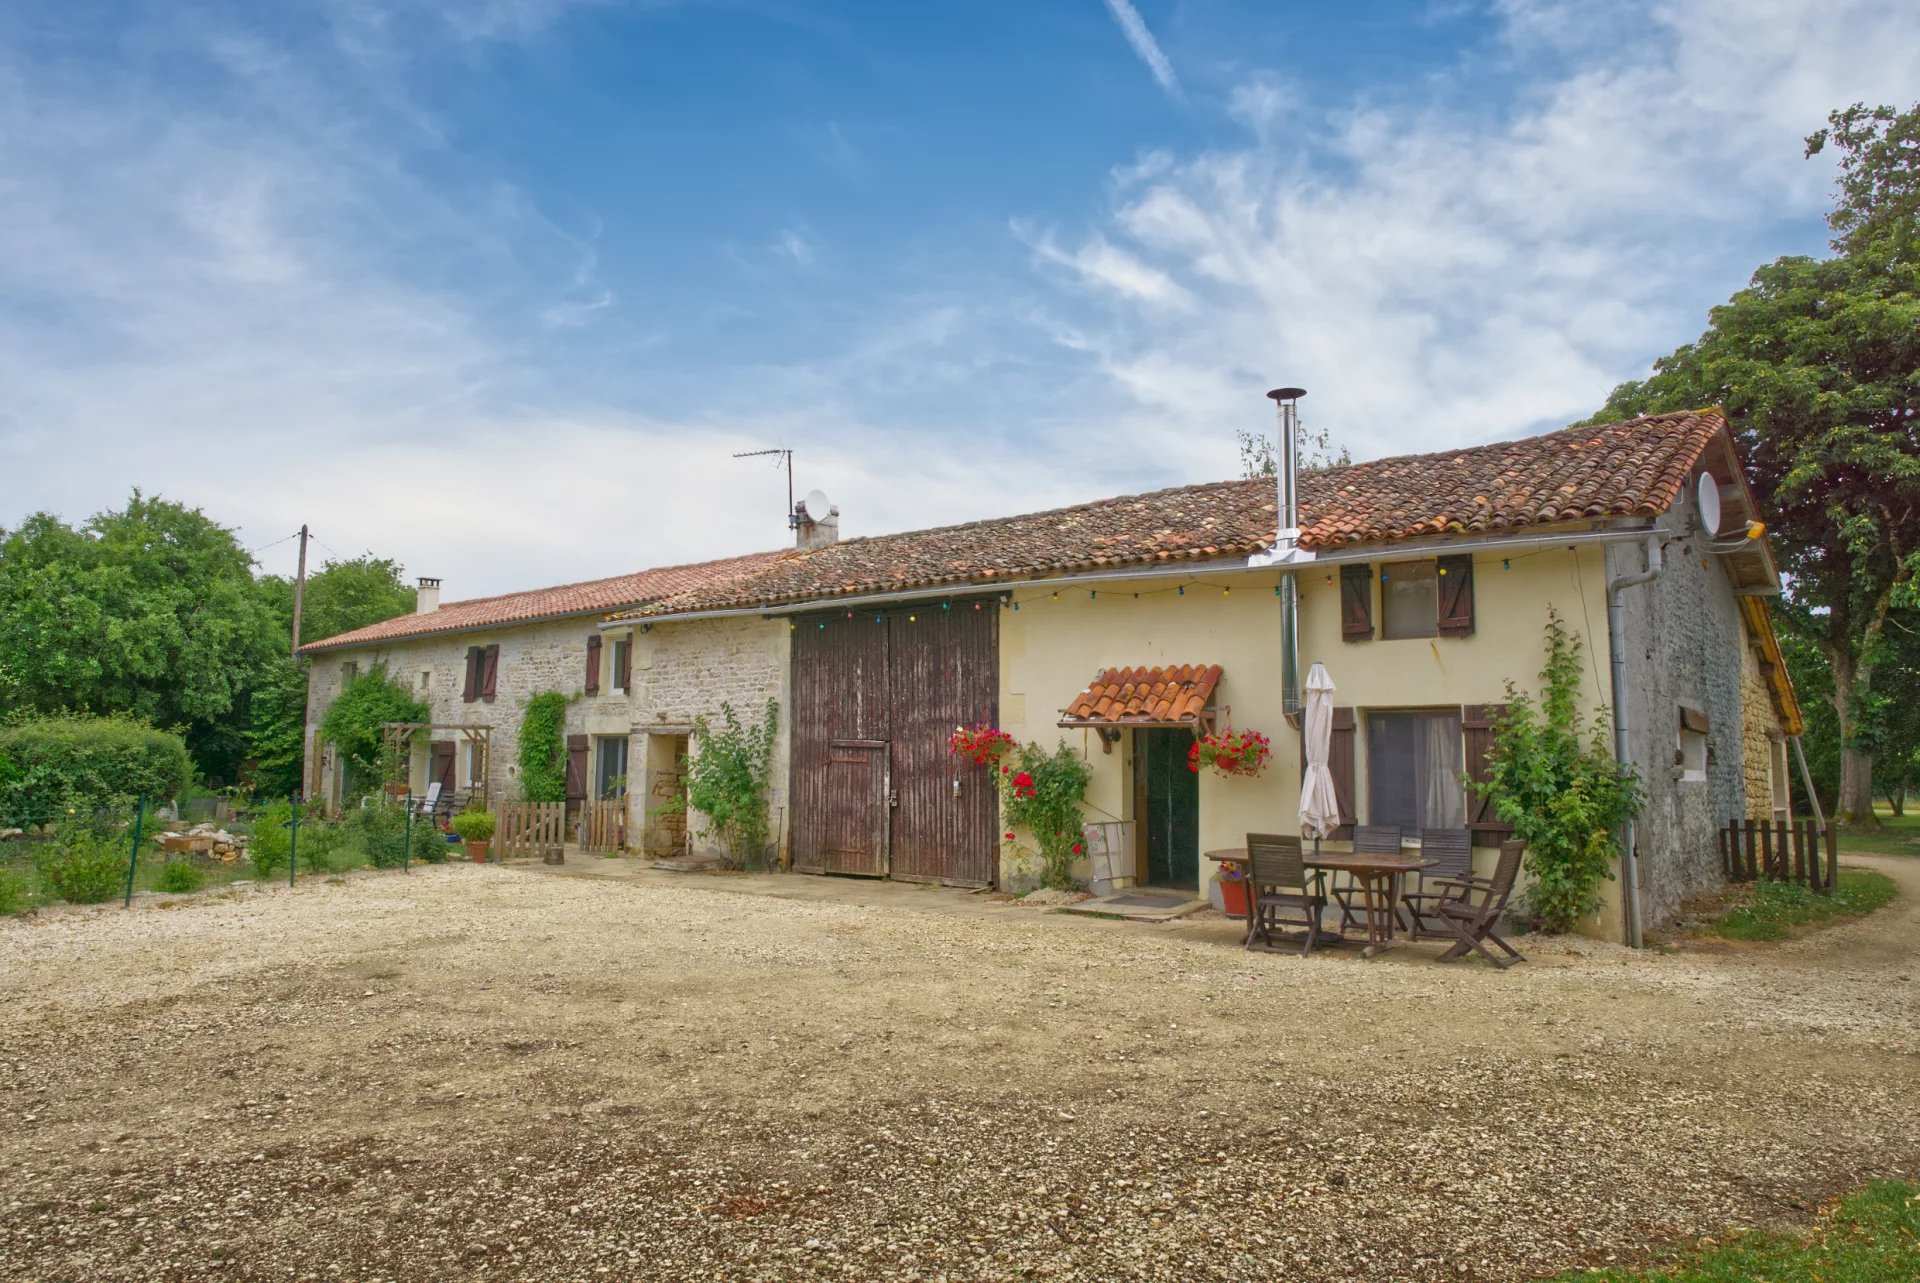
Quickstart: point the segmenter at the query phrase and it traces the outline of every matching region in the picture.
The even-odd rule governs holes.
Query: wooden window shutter
[[[482,651],[480,647],[471,646],[467,649],[465,676],[462,698],[464,702],[472,702],[478,697],[481,662],[480,658]]]
[[[584,692],[590,695],[598,693],[602,646],[602,637],[596,633],[588,638],[586,645],[585,674]]]
[[[483,662],[484,673],[481,688],[481,697],[489,702],[495,699],[499,666],[499,644],[490,644],[484,649]]]
[[[566,798],[570,802],[582,800],[587,796],[589,737],[584,734],[567,735],[566,746],[567,751],[565,777]]]
[[[1348,642],[1373,638],[1373,570],[1371,564],[1349,564],[1341,567],[1340,577],[1342,638]]]
[[[621,691],[631,692],[631,663],[633,642],[630,635],[616,648],[617,660],[616,682]]]
[[[1482,788],[1490,777],[1489,757],[1495,745],[1497,729],[1507,712],[1507,705],[1463,706],[1464,762],[1469,781],[1466,799],[1468,825],[1475,846],[1497,846],[1512,835],[1512,826],[1501,820]]]
[[[1438,634],[1445,637],[1467,637],[1475,633],[1473,562],[1471,555],[1442,557],[1438,559]]]
[[[440,783],[443,797],[450,797],[455,790],[455,768],[456,746],[453,740],[431,741],[430,748],[430,782]]]
[[[1355,709],[1351,707],[1334,707],[1328,764],[1338,803],[1341,825],[1330,837],[1337,840],[1353,839],[1357,812],[1355,801],[1355,775],[1357,724]]]

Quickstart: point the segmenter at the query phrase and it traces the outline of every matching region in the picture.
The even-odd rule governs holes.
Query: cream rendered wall
[[[1081,750],[1093,768],[1088,818],[1132,818],[1130,735],[1105,755],[1092,732],[1056,728],[1061,709],[1106,667],[1218,662],[1225,671],[1215,698],[1236,726],[1265,732],[1274,742],[1274,757],[1259,779],[1224,779],[1208,771],[1200,777],[1200,850],[1242,845],[1247,831],[1298,832],[1297,807],[1301,769],[1298,734],[1283,720],[1277,571],[1061,587],[1057,601],[1043,584],[1014,591],[1020,609],[1001,608],[1001,724],[1017,737],[1051,746],[1059,736]],[[1337,687],[1336,704],[1364,709],[1442,707],[1505,702],[1507,681],[1532,691],[1543,660],[1544,629],[1550,604],[1585,647],[1583,712],[1606,701],[1608,690],[1604,555],[1598,547],[1551,548],[1517,556],[1481,555],[1475,561],[1475,632],[1472,637],[1380,641],[1376,563],[1375,641],[1347,642],[1341,636],[1337,566],[1307,567],[1299,574],[1301,676],[1316,660],[1325,664]],[[1356,802],[1362,822],[1368,817],[1365,726],[1356,740]],[[1617,935],[1619,914],[1611,899],[1588,927],[1600,935]],[[1023,867],[1003,854],[1003,885],[1014,885]],[[1494,853],[1482,851],[1478,859],[1489,866]]]

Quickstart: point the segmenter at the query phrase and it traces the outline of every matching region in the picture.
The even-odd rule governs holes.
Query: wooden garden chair
[[[1339,929],[1343,935],[1350,928],[1365,929],[1363,896],[1360,884],[1352,875],[1347,875],[1334,882],[1330,894],[1341,910]],[[1403,829],[1397,825],[1370,825],[1356,827],[1352,847],[1354,853],[1375,854],[1401,854]]]
[[[1470,830],[1462,829],[1425,829],[1421,836],[1421,853],[1424,859],[1434,861],[1434,867],[1415,873],[1415,885],[1405,890],[1400,898],[1401,916],[1411,939],[1452,938],[1452,934],[1431,918],[1445,893],[1438,884],[1472,876],[1472,836]]]
[[[1524,957],[1499,935],[1496,928],[1512,893],[1525,843],[1512,839],[1502,844],[1499,859],[1491,878],[1467,876],[1438,883],[1447,893],[1435,904],[1430,918],[1457,942],[1439,956],[1437,961],[1450,962],[1474,950],[1497,968],[1503,970],[1514,961],[1525,961]],[[1489,940],[1507,955],[1504,959],[1485,948]]]
[[[1248,869],[1249,924],[1246,946],[1274,949],[1274,929],[1284,926],[1304,927],[1303,957],[1320,939],[1320,917],[1327,904],[1323,874],[1308,874],[1304,866],[1301,840],[1294,836],[1251,834],[1247,835]]]

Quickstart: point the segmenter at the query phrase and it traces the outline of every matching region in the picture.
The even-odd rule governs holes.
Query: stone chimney
[[[800,500],[794,507],[794,526],[796,534],[796,547],[802,551],[814,551],[833,545],[838,539],[839,508],[831,505],[824,516],[817,517],[809,513],[806,500]]]
[[[438,609],[440,602],[441,579],[431,577],[419,577],[416,593],[416,614],[428,614]]]

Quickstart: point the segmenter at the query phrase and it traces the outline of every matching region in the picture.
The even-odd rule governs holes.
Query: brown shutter
[[[453,740],[431,741],[430,775],[429,780],[440,784],[443,798],[451,795],[455,790],[455,744]]]
[[[1352,840],[1357,812],[1355,804],[1355,772],[1357,725],[1355,710],[1351,707],[1335,707],[1333,714],[1328,766],[1333,781],[1342,824],[1330,837],[1340,840]]]
[[[589,737],[583,733],[567,736],[567,753],[565,777],[566,796],[569,803],[584,799],[587,795]]]
[[[491,703],[496,694],[499,665],[499,644],[485,646],[483,658],[483,676],[481,688],[481,697]]]
[[[1467,637],[1474,633],[1474,596],[1473,561],[1471,556],[1451,556],[1438,558],[1438,633],[1446,637]]]
[[[1495,745],[1497,729],[1507,712],[1507,705],[1463,706],[1462,723],[1465,738],[1464,760],[1469,781],[1466,798],[1468,825],[1474,845],[1495,847],[1512,835],[1512,826],[1503,822],[1494,810],[1490,799],[1479,789],[1490,777],[1489,757]]]
[[[462,698],[464,702],[472,702],[478,697],[481,647],[470,646],[467,651],[466,659],[465,678]]]
[[[588,638],[586,645],[585,693],[591,695],[598,693],[602,642],[602,638],[596,633]]]
[[[1344,641],[1370,640],[1374,636],[1372,603],[1373,595],[1373,570],[1371,564],[1350,564],[1342,566],[1340,575],[1342,634]]]
[[[630,636],[618,646],[616,653],[618,658],[616,678],[617,685],[624,692],[631,692],[631,676],[632,640]]]

